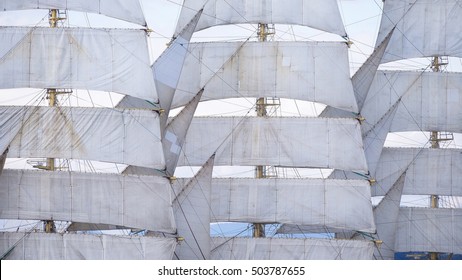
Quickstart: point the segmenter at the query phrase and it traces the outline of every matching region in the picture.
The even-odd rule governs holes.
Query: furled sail
[[[206,260],[210,259],[211,246],[210,237],[211,210],[210,212],[212,174],[215,154],[210,159],[206,162],[199,172],[185,184],[174,184],[175,194],[176,196],[173,203],[175,216],[178,229],[177,234],[185,240],[176,247],[175,258],[181,260]]]
[[[269,97],[286,98],[318,102],[351,112],[358,112],[350,75],[348,57],[348,48],[345,43],[337,42],[274,42],[222,42],[194,43],[190,45],[190,53],[186,58],[183,71],[173,103],[173,107],[184,106],[200,89],[204,88],[203,101],[228,98]]]
[[[257,238],[253,239],[247,238],[212,238],[212,242],[215,246],[212,252],[212,258],[216,260],[285,260],[289,259],[294,260],[371,260],[374,250],[374,243],[366,241],[325,239],[297,239],[275,238]]]
[[[231,2],[222,0],[186,0],[183,4],[183,8],[177,26],[177,33],[188,23],[190,18],[194,16],[195,12],[203,8],[204,14],[197,26],[196,31],[219,25],[254,23],[275,24],[285,24],[302,25],[337,34],[346,38],[346,33],[341,18],[337,1],[335,0],[325,0],[321,2],[316,0],[301,0],[291,1],[289,6],[285,0],[267,0],[263,1],[245,0],[240,0]]]
[[[404,59],[420,57],[424,57],[440,55],[453,56],[462,56],[462,38],[454,34],[462,34],[462,7],[458,0],[388,0],[384,2],[382,21],[377,40],[377,45],[382,42],[388,33],[396,26],[397,32],[394,32],[384,57],[382,63]]]
[[[245,179],[233,178],[231,179],[214,179],[213,183],[211,204],[212,222],[239,222],[262,223],[280,223],[301,226],[311,226],[315,228],[329,228],[339,230],[356,230],[373,233],[375,228],[370,200],[370,186],[367,181],[307,179]]]
[[[179,162],[180,166],[190,165],[199,166],[209,158],[216,151],[215,165],[238,165],[245,166],[266,165],[296,167],[338,168],[344,170],[354,170],[366,172],[367,168],[363,150],[359,123],[353,119],[291,118],[251,118],[233,117],[211,118],[195,117],[191,125]]]
[[[6,253],[3,259],[28,260],[160,260],[171,259],[176,245],[176,239],[172,238],[129,236],[94,235],[76,234],[66,234],[28,233],[20,233],[0,232],[0,252]]]
[[[165,163],[158,120],[158,113],[147,110],[137,110],[106,108],[49,107],[0,107],[2,118],[11,119],[16,124],[15,129],[4,131],[12,125],[7,121],[1,124],[3,134],[0,148],[4,151],[6,147],[10,144],[9,157],[24,158],[34,158],[47,157],[91,160],[107,162],[120,163],[153,168],[164,169]],[[13,139],[11,143],[6,143],[8,139]],[[27,115],[24,119],[17,117]]]
[[[8,11],[32,9],[49,9],[72,10],[76,11],[101,14],[141,25],[146,26],[146,22],[143,14],[139,0],[68,0],[64,1],[60,0],[5,0],[0,2],[0,11]]]
[[[140,30],[82,28],[0,27],[0,40],[2,44],[0,48],[0,88],[64,88],[115,92],[136,97],[158,103],[158,98],[151,69],[145,31]]]
[[[5,170],[0,179],[0,219],[36,220],[54,220],[122,226],[163,232],[174,233],[175,229],[172,206],[171,189],[169,180],[162,177],[140,176],[126,176],[115,174],[100,174],[69,172],[52,172],[17,170]]]
[[[458,254],[462,254],[462,223],[462,209],[449,209],[439,208],[435,209],[421,208],[401,208],[399,217],[395,249],[399,252],[442,252]]]

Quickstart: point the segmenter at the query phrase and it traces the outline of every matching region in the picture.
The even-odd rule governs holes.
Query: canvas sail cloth
[[[440,56],[441,55],[462,57],[462,38],[454,34],[462,34],[462,7],[458,0],[388,0],[384,2],[382,21],[377,40],[377,46],[396,25],[396,31],[393,35],[384,57],[382,63],[404,59],[420,57]]]
[[[138,110],[102,108],[48,107],[0,107],[0,114],[8,121],[0,122],[2,134],[0,141],[0,148],[3,152],[10,144],[9,157],[24,158],[41,158],[46,157],[91,160],[126,164],[161,169],[165,168],[159,125],[157,113],[147,110]]]
[[[436,194],[446,196],[462,196],[462,155],[460,149],[432,149],[410,148],[384,148],[377,166],[376,180],[378,185],[372,189],[373,196],[380,196],[384,195],[404,172],[406,173],[403,191],[403,195],[431,195]]]
[[[154,104],[148,100],[144,100],[137,97],[129,96],[125,96],[116,107],[120,108],[154,109],[159,105],[164,112],[161,114],[160,123],[163,131],[167,123],[170,110],[183,67],[184,60],[188,51],[188,47],[196,25],[202,14],[200,9],[179,34],[172,40],[168,47],[154,63],[151,70],[153,78],[155,81],[156,88],[159,93],[159,104]],[[200,89],[195,93],[195,94],[199,93]]]
[[[158,99],[150,66],[145,30],[70,28],[12,27],[0,27],[0,39],[3,43],[0,48],[0,88],[66,88],[115,92],[133,96],[158,103]]]
[[[175,255],[175,259],[184,260],[206,260],[210,259],[211,246],[210,237],[210,231],[211,213],[210,209],[212,176],[213,166],[215,155],[212,155],[197,174],[187,182],[180,180],[173,185],[176,196],[173,203],[176,222],[178,228],[177,235],[185,239],[176,247]]]
[[[90,235],[80,234],[64,234],[32,233],[20,233],[0,232],[0,255],[6,255],[3,259],[20,260],[160,260],[171,259],[176,245],[176,239],[172,238],[164,238],[129,236]]]
[[[462,105],[462,73],[457,73],[394,71],[378,71],[376,75],[369,94],[365,102],[362,114],[366,119],[365,128],[377,123],[394,104],[399,101],[397,112],[390,129],[391,132],[415,131],[437,131],[462,132],[462,113],[460,109]]]
[[[462,209],[445,209],[441,208],[437,209],[419,208],[401,208],[399,216],[396,238],[395,250],[398,252],[437,252],[458,254],[462,254],[462,236],[460,233],[462,229]]]
[[[346,33],[341,18],[337,2],[336,0],[326,0],[322,1],[312,0],[293,0],[288,6],[287,1],[281,0],[267,0],[263,1],[243,0],[233,1],[232,4],[228,1],[218,0],[187,0],[183,2],[183,7],[178,21],[176,34],[180,32],[198,10],[204,8],[204,15],[199,22],[196,31],[219,25],[232,24],[260,23],[269,24],[284,24],[303,25],[329,32],[345,37]]]
[[[5,0],[0,3],[0,11],[8,11],[32,9],[52,9],[69,10],[99,14],[103,14],[107,16],[123,20],[141,25],[146,26],[146,22],[140,5],[139,0],[68,0],[64,1],[60,0]]]
[[[192,43],[189,48],[190,52],[186,58],[182,74],[173,103],[173,107],[184,106],[200,89],[205,88],[202,101],[228,98],[269,97],[286,98],[318,102],[351,112],[358,112],[349,70],[348,57],[348,47],[344,42],[251,42],[240,42]]]
[[[368,260],[372,259],[374,248],[373,242],[350,240],[322,239],[308,239],[264,238],[256,238],[252,239],[248,238],[212,238],[212,242],[215,246],[212,252],[212,259],[217,260],[319,260]]]
[[[230,165],[253,166],[264,165],[298,167],[338,168],[344,170],[354,170],[366,172],[367,168],[362,143],[359,124],[356,120],[350,119],[289,118],[246,118],[238,117],[206,118],[196,117],[191,124],[179,162],[179,166],[200,166],[216,151],[215,165]]]
[[[69,172],[51,172],[16,170],[4,170],[0,180],[0,219],[36,220],[52,220],[99,224],[104,224],[171,233],[175,232],[175,224],[173,216],[171,190],[169,179],[161,177],[139,176],[124,176],[116,174],[100,174]]]
[[[331,233],[347,230],[356,230],[373,233],[375,228],[370,200],[370,184],[365,180],[360,181],[348,180],[296,179],[253,179],[231,178],[229,179],[213,179],[213,183],[211,204],[212,222],[280,223],[285,225],[290,224],[296,227],[309,227],[313,229],[319,229],[322,233],[327,227]]]

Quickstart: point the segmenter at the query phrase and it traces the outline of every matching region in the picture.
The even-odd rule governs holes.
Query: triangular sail
[[[396,230],[398,226],[398,217],[400,209],[400,204],[406,175],[406,171],[395,183],[382,200],[374,209],[374,215],[377,227],[377,235],[382,244],[376,248],[375,257],[378,259],[394,259],[395,250]]]
[[[175,259],[184,260],[205,260],[210,259],[211,246],[210,237],[210,231],[211,213],[210,209],[211,197],[212,174],[215,155],[212,155],[210,159],[206,162],[199,172],[185,184],[174,185],[175,189],[174,210],[178,229],[177,234],[184,240],[177,246],[175,254]]]

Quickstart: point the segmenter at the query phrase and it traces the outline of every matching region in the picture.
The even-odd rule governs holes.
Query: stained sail
[[[2,129],[5,134],[2,139],[0,148],[4,151],[9,144],[10,146],[9,157],[26,158],[36,158],[45,157],[92,160],[98,161],[129,164],[153,168],[163,169],[165,164],[159,126],[157,113],[147,110],[138,110],[103,108],[51,107],[0,107],[1,115],[14,122],[14,129],[7,131],[3,130],[13,125],[7,121],[2,124]],[[11,143],[7,143],[9,139],[13,139]]]
[[[443,55],[450,56],[462,56],[462,39],[454,34],[462,34],[462,8],[458,0],[432,0],[428,1],[416,0],[387,0],[384,3],[382,20],[377,40],[377,45],[382,42],[385,37],[395,26],[398,32],[394,32],[384,57],[382,63],[398,60],[411,58]]]
[[[72,234],[21,233],[0,232],[0,252],[5,253],[4,259],[21,260],[160,260],[171,259],[176,245],[176,239],[172,238],[141,237],[137,236],[120,236],[98,235]]]
[[[183,71],[172,107],[184,106],[200,89],[204,88],[203,101],[219,99],[247,97],[271,97],[295,99],[322,103],[351,112],[358,112],[350,77],[347,45],[339,42],[255,42],[236,42],[194,43],[190,45],[190,53],[186,58]]]
[[[295,260],[367,260],[372,259],[374,248],[373,242],[351,240],[319,239],[255,238],[256,239],[244,238],[212,238],[212,241],[215,246],[212,252],[212,258],[216,260],[284,260],[288,259]]]
[[[337,34],[341,36],[347,36],[341,18],[337,1],[333,0],[325,0],[321,2],[314,0],[301,0],[291,1],[289,6],[286,1],[280,0],[259,1],[247,0],[240,0],[231,2],[216,0],[209,1],[205,0],[188,0],[184,2],[177,26],[177,33],[188,23],[189,19],[193,17],[195,12],[203,8],[204,14],[197,26],[196,31],[219,25],[253,23],[276,24],[290,24],[307,26]]]
[[[69,172],[43,172],[20,170],[5,170],[0,179],[0,219],[37,220],[55,220],[99,224],[104,224],[156,231],[175,233],[175,228],[172,206],[171,189],[168,179],[160,177],[134,176],[124,176],[116,174],[100,174]]]
[[[275,166],[336,168],[344,170],[356,170],[366,172],[367,168],[365,161],[361,138],[359,130],[359,124],[356,120],[350,119],[290,118],[244,118],[240,117],[206,118],[196,117],[192,122],[179,163],[180,166],[189,165],[199,166],[204,162],[216,151],[215,165],[235,165],[250,166],[266,164]],[[346,133],[348,137],[344,137]]]
[[[32,9],[49,9],[72,10],[76,11],[101,14],[145,26],[146,22],[139,1],[137,0],[68,0],[64,1],[60,0],[5,0],[0,3],[0,11],[8,11]]]
[[[92,90],[115,92],[136,97],[158,103],[149,57],[145,31],[141,30],[78,28],[6,27],[0,27],[0,39],[3,43],[0,49],[0,87],[5,89],[12,88],[58,88]]]

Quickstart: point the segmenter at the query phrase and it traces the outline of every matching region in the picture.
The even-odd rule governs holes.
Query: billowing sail
[[[68,0],[64,1],[60,0],[5,0],[0,2],[0,11],[9,11],[31,9],[49,9],[72,10],[76,11],[101,14],[141,25],[146,26],[146,22],[143,14],[139,0]]]
[[[401,131],[443,131],[458,132],[462,131],[461,126],[462,114],[459,108],[462,106],[462,78],[461,73],[445,73],[423,72],[397,71],[379,71],[376,76],[373,84],[371,88],[371,93],[366,100],[362,114],[366,119],[367,125],[376,124],[397,101],[401,99],[396,115],[390,130],[394,132]]]
[[[460,234],[462,230],[462,209],[447,209],[405,208],[401,208],[399,217],[395,249],[399,252],[436,252],[462,254],[462,235]]]
[[[231,2],[220,0],[186,0],[183,4],[183,8],[177,26],[177,33],[185,26],[194,15],[197,10],[204,9],[204,15],[198,25],[196,31],[219,25],[252,23],[277,24],[290,24],[307,26],[337,34],[345,37],[346,34],[340,14],[337,1],[333,0],[326,0],[322,1],[312,0],[301,0],[291,1],[289,6],[285,0],[268,0],[264,1],[244,0],[240,0]]]
[[[4,259],[21,260],[163,260],[172,258],[176,244],[176,239],[172,238],[143,237],[137,236],[120,236],[98,235],[72,234],[21,233],[0,232],[0,252],[5,253]]]
[[[338,168],[344,170],[353,170],[367,172],[367,170],[360,132],[360,125],[355,119],[285,118],[244,118],[240,117],[204,118],[197,117],[192,122],[179,163],[180,166],[191,165],[199,166],[209,158],[216,151],[215,165],[240,165],[244,166],[265,165],[296,167]]]
[[[384,2],[382,21],[377,40],[377,45],[382,42],[388,33],[396,26],[396,31],[393,35],[384,57],[382,63],[404,59],[412,58],[444,55],[449,56],[462,56],[462,38],[456,34],[462,34],[462,7],[458,0],[388,0]]]
[[[145,31],[141,30],[78,28],[0,27],[0,40],[2,44],[0,48],[0,88],[58,88],[92,90],[115,92],[136,97],[154,102],[158,102],[155,86],[150,63]]]
[[[315,228],[334,228],[338,230],[357,230],[365,232],[375,232],[375,228],[370,200],[370,186],[367,181],[306,179],[245,179],[233,178],[231,179],[214,179],[213,183],[211,204],[212,222],[237,222],[290,224],[300,226],[311,226]]]
[[[133,228],[172,233],[176,232],[173,216],[170,181],[162,177],[134,176],[124,176],[116,174],[99,174],[68,172],[51,172],[16,170],[4,170],[0,180],[0,219],[36,220],[54,220],[122,226]]]
[[[128,164],[153,168],[164,169],[165,165],[159,125],[158,121],[158,113],[147,110],[137,110],[105,108],[48,107],[0,107],[1,114],[6,120],[11,119],[15,124],[14,129],[5,131],[12,126],[8,121],[1,124],[3,135],[0,147],[3,151],[10,144],[9,157],[24,158],[36,158],[45,157],[89,160]]]
[[[371,260],[373,255],[374,247],[373,242],[350,240],[320,239],[303,239],[271,238],[257,238],[253,239],[247,238],[212,238],[212,243],[216,246],[212,251],[212,258],[216,260],[285,260],[289,259],[294,260]]]
[[[376,178],[378,186],[371,189],[374,196],[380,196],[385,194],[402,174],[406,171],[405,183],[403,191],[403,195],[430,195],[435,194],[449,196],[462,196],[462,157],[461,150],[457,149],[433,149],[411,148],[384,148],[377,166]]]
[[[219,99],[247,97],[276,97],[312,101],[325,104],[351,112],[358,112],[351,81],[348,60],[348,48],[345,43],[335,42],[257,42],[234,42],[194,43],[190,45],[190,53],[186,58],[183,71],[172,107],[184,106],[200,89],[204,88],[203,101]]]

